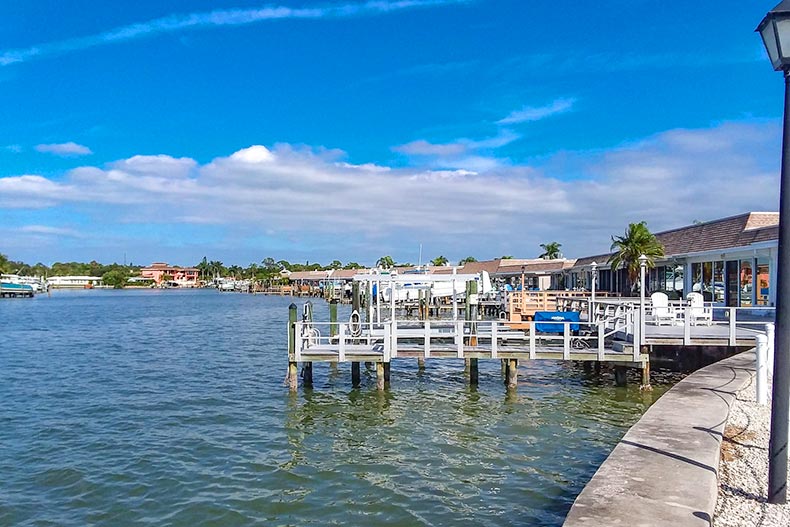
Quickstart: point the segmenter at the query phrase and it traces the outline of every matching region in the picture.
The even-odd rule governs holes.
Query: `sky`
[[[449,259],[539,256],[541,243],[557,241],[568,258],[603,253],[630,222],[645,221],[654,232],[747,212],[778,210],[783,81],[770,65],[755,27],[776,2],[648,0],[394,0],[262,1],[142,0],[130,3],[78,0],[0,0],[0,253],[25,262],[87,261],[194,265],[204,257],[242,266],[270,257],[297,262],[353,261],[369,265],[385,254],[412,264],[442,255]]]

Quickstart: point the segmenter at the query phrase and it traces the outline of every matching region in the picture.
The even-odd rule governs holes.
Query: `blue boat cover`
[[[580,313],[575,311],[537,311],[534,315],[535,327],[536,331],[547,333],[556,333],[560,334],[564,333],[564,324],[544,323],[550,321],[553,322],[580,322]],[[570,331],[579,331],[579,323],[574,324],[570,324]]]

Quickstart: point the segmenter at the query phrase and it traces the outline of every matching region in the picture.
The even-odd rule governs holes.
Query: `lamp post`
[[[644,338],[645,320],[645,274],[648,258],[646,255],[642,254],[638,259],[640,267],[640,314],[639,318],[640,330],[640,342],[634,344],[641,346],[641,342]]]
[[[786,222],[790,213],[790,141],[790,0],[785,0],[768,12],[755,31],[760,33],[774,70],[783,72],[785,81],[785,91],[780,188],[780,214],[778,254],[774,369],[769,450],[768,502],[782,504],[787,502],[788,424],[790,405],[790,280],[784,280],[784,271],[790,272],[790,230]]]

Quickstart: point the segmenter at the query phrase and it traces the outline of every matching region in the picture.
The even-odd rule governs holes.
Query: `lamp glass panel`
[[[784,18],[775,20],[779,42],[780,55],[779,60],[782,65],[787,65],[790,61],[790,18]],[[773,67],[777,67],[775,63]]]
[[[775,69],[780,69],[781,63],[779,55],[779,51],[775,35],[773,22],[770,21],[764,25],[760,32],[767,52],[771,61],[772,65]]]

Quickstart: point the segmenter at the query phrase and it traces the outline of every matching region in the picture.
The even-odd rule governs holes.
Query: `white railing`
[[[455,351],[457,357],[462,358],[469,352],[487,353],[492,358],[498,358],[501,352],[527,352],[533,360],[539,352],[560,351],[565,360],[577,353],[596,353],[599,359],[604,360],[606,331],[603,323],[560,321],[530,322],[530,329],[528,333],[511,329],[506,321],[427,320],[419,321],[398,319],[379,323],[362,323],[355,334],[348,323],[333,323],[295,322],[295,361],[302,361],[307,354],[336,353],[340,362],[347,360],[349,353],[366,353],[378,346],[386,360],[397,357],[399,349],[410,349],[421,348],[424,357],[428,358],[436,351]],[[536,325],[552,330],[538,332]]]
[[[705,332],[703,328],[718,327],[726,327],[726,332],[720,332],[722,337],[727,339],[729,345],[735,346],[740,338],[744,338],[744,332],[738,330],[746,330],[747,337],[765,332],[765,323],[772,323],[775,318],[775,308],[759,306],[751,307],[719,307],[708,301],[701,306],[692,306],[687,301],[670,301],[667,308],[671,314],[671,326],[682,327],[682,337],[685,345],[690,345],[695,337],[708,339],[718,337],[714,332]],[[645,299],[645,314],[640,314],[639,299],[597,299],[591,306],[592,320],[603,322],[607,330],[606,339],[622,331],[628,337],[632,337],[635,345],[644,345],[649,337],[648,326],[658,325],[654,313],[652,304],[649,299]]]

